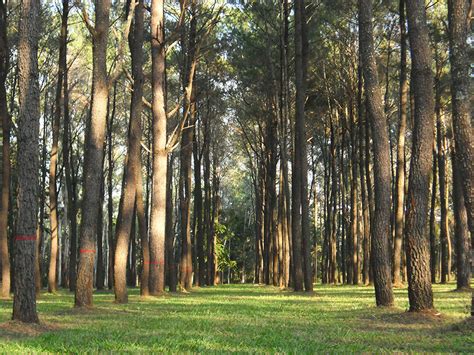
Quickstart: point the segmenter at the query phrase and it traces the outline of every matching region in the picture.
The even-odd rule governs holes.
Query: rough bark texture
[[[152,50],[152,91],[153,97],[152,101],[153,131],[153,146],[152,150],[153,158],[152,167],[153,165],[150,234],[150,283],[149,281],[150,294],[155,295],[159,294],[164,291],[165,279],[164,269],[165,255],[165,235],[166,213],[166,184],[162,183],[166,181],[167,173],[166,128],[165,95],[165,54],[164,31],[164,4],[163,0],[153,0],[151,4],[151,30],[152,38],[151,42]]]
[[[461,172],[464,196],[469,228],[471,236],[471,244],[474,239],[474,169],[472,168],[474,165],[474,117],[471,112],[471,100],[469,80],[469,64],[470,66],[467,43],[467,39],[470,28],[470,19],[469,14],[472,4],[467,0],[448,0],[449,31],[451,72],[452,81],[451,86],[455,148],[459,159],[459,168]],[[474,292],[472,295],[471,316],[474,317]]]
[[[8,110],[6,87],[6,80],[9,64],[9,58],[7,38],[7,11],[6,6],[2,0],[0,3],[0,121],[2,125],[2,175],[0,205],[0,255],[2,275],[2,286],[0,298],[9,298],[11,285],[10,276],[11,269],[10,266],[10,258],[8,244],[8,220],[11,170],[10,153],[10,118]]]
[[[468,229],[467,214],[464,198],[461,173],[459,167],[459,161],[457,161],[456,153],[453,153],[453,203],[454,207],[455,229],[456,262],[457,276],[457,289],[460,290],[470,289],[471,271],[470,258],[471,242]]]
[[[396,183],[395,202],[395,233],[393,253],[393,284],[397,287],[402,284],[401,277],[401,259],[403,236],[404,210],[405,184],[405,140],[407,117],[408,90],[407,67],[407,41],[405,11],[405,0],[400,0],[399,5],[400,47],[400,66],[399,89],[399,119],[398,126],[397,149]]]
[[[126,303],[128,299],[126,285],[126,269],[132,223],[134,215],[135,204],[137,200],[136,194],[138,181],[138,175],[141,174],[140,167],[141,120],[143,88],[143,52],[144,14],[143,1],[140,1],[134,10],[134,6],[130,6],[128,11],[135,11],[134,18],[133,29],[130,33],[129,38],[129,44],[132,61],[133,90],[131,99],[129,131],[128,136],[128,149],[126,163],[124,173],[124,181],[122,193],[122,201],[120,208],[119,214],[121,218],[117,223],[115,234],[115,259],[114,263],[115,301],[118,303]]]
[[[389,243],[390,234],[391,194],[390,150],[387,123],[382,106],[382,95],[379,87],[375,54],[372,23],[372,0],[359,0],[359,31],[361,58],[364,76],[365,89],[373,134],[374,168],[375,194],[375,214],[373,219],[372,238],[372,260],[376,300],[377,306],[392,306],[394,302],[391,279]]]
[[[449,29],[450,55],[452,84],[451,85],[454,137],[456,150],[459,160],[459,166],[462,177],[466,208],[471,238],[474,238],[474,169],[472,168],[474,165],[474,117],[471,113],[471,96],[469,90],[469,58],[467,40],[470,27],[469,13],[471,4],[466,0],[448,0]]]
[[[412,85],[415,103],[412,155],[410,166],[410,175],[407,199],[408,209],[406,217],[406,227],[405,232],[409,299],[410,303],[410,311],[420,311],[433,309],[433,295],[431,281],[427,232],[427,225],[430,179],[432,163],[432,146],[434,131],[433,119],[434,113],[433,80],[431,69],[431,53],[429,45],[429,34],[426,19],[425,1],[421,0],[407,1],[407,13],[412,62]]]
[[[22,0],[20,4],[20,14],[18,52],[19,82],[18,148],[17,162],[18,174],[18,210],[14,250],[14,272],[15,276],[13,310],[13,320],[31,323],[38,323],[38,316],[36,310],[35,270],[35,242],[36,238],[39,170],[39,121],[40,117],[39,106],[38,64],[37,57],[38,51],[40,2],[36,0]]]
[[[108,87],[106,56],[110,8],[111,4],[110,0],[96,1],[96,8],[95,26],[93,30],[93,80],[91,114],[90,121],[88,122],[85,142],[83,184],[82,218],[81,223],[79,259],[75,297],[75,307],[91,307],[93,300],[93,284],[94,262],[96,243],[102,173],[101,169],[96,168],[102,164],[104,152],[104,139],[107,113]]]

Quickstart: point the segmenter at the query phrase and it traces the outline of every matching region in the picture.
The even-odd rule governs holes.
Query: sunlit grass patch
[[[470,292],[452,292],[454,285],[434,285],[436,306],[442,315],[433,319],[407,314],[408,302],[406,289],[395,289],[396,305],[393,309],[379,309],[375,307],[373,287],[357,286],[315,286],[315,292],[309,295],[282,291],[275,287],[247,285],[231,285],[198,288],[187,294],[169,294],[155,298],[142,298],[137,289],[130,289],[129,303],[125,305],[114,304],[113,292],[100,292],[95,295],[93,309],[85,311],[73,309],[73,294],[62,290],[56,295],[42,294],[38,299],[38,308],[42,324],[37,332],[22,332],[18,327],[16,333],[10,329],[11,301],[0,301],[0,352],[34,352],[141,351],[246,352],[385,351],[474,352],[474,337],[471,324],[465,321],[469,314]]]

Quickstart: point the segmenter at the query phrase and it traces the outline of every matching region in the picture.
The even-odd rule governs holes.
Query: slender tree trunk
[[[452,153],[453,170],[453,201],[454,207],[455,229],[456,262],[457,278],[457,290],[465,290],[470,289],[471,273],[470,257],[471,245],[468,227],[466,205],[465,207],[462,182],[461,177],[461,172],[459,166],[459,162],[455,152]]]
[[[350,255],[353,273],[352,283],[356,286],[359,282],[358,253],[358,229],[357,231],[358,219],[357,210],[358,202],[357,198],[358,194],[357,190],[358,182],[357,184],[358,177],[357,164],[358,166],[357,157],[357,135],[355,117],[354,117],[352,108],[351,107],[350,123],[351,147],[351,220],[351,255]]]
[[[13,320],[29,323],[39,323],[36,309],[35,268],[35,246],[37,222],[37,210],[39,158],[39,121],[40,117],[37,50],[38,52],[40,2],[36,0],[21,0],[20,5],[20,14],[18,48],[19,84],[18,143],[17,163],[18,179],[18,209],[16,231],[14,239],[14,270],[15,280],[14,285]]]
[[[195,282],[197,286],[205,286],[205,265],[204,250],[203,227],[203,204],[202,195],[201,160],[201,155],[199,147],[198,137],[199,129],[195,126],[195,130],[193,142],[194,181],[194,216],[195,224],[194,229],[196,237],[197,263],[197,270],[196,274],[197,276]]]
[[[470,25],[471,19],[469,14],[472,9],[469,1],[461,0],[448,0],[448,7],[451,73],[452,79],[451,86],[453,117],[454,136],[456,151],[460,163],[459,167],[461,172],[469,228],[472,240],[474,237],[474,169],[471,168],[474,166],[474,119],[471,113],[469,70],[470,61],[467,40],[470,29]]]
[[[408,206],[405,235],[406,245],[408,280],[408,289],[410,305],[410,311],[418,311],[429,310],[433,308],[433,296],[429,264],[425,262],[429,257],[428,243],[426,229],[428,212],[430,172],[432,164],[432,145],[434,132],[433,117],[434,113],[433,80],[431,69],[431,53],[429,45],[429,34],[426,22],[426,15],[425,2],[421,0],[407,1],[407,13],[412,62],[412,83],[415,101],[415,118],[413,133],[412,154],[410,166],[410,174],[407,200]]]
[[[74,162],[73,157],[73,149],[71,139],[70,125],[69,104],[68,70],[68,69],[66,64],[66,68],[63,75],[63,97],[64,113],[63,142],[63,157],[67,194],[67,206],[68,213],[67,215],[70,228],[69,231],[70,240],[69,257],[69,264],[68,268],[69,274],[69,287],[70,291],[75,291],[76,286],[77,268],[77,202],[76,183],[73,171]],[[69,6],[69,0],[63,0],[63,7],[67,3]],[[67,60],[67,43],[66,45],[66,62]],[[66,28],[66,39],[67,37],[67,26]]]
[[[91,115],[87,128],[85,143],[83,194],[79,258],[75,296],[75,307],[92,307],[94,259],[96,245],[97,227],[102,171],[96,167],[101,165],[103,157],[103,146],[107,114],[108,86],[106,59],[110,8],[111,0],[105,0],[97,3],[96,10],[95,26],[93,36],[93,81]]]
[[[391,279],[389,242],[390,238],[391,192],[390,150],[387,123],[382,106],[382,97],[378,81],[373,35],[372,18],[372,0],[359,0],[359,31],[361,59],[364,76],[365,90],[367,98],[373,136],[374,166],[375,194],[375,210],[372,238],[372,260],[376,299],[377,306],[392,306],[394,302]]]
[[[107,114],[108,118],[107,123],[107,148],[108,172],[107,176],[108,198],[107,205],[108,231],[107,231],[109,243],[109,274],[108,286],[110,290],[114,285],[114,271],[115,249],[116,242],[114,237],[113,210],[113,177],[114,171],[113,148],[114,143],[112,134],[114,126],[114,122],[116,110],[117,88],[117,82],[115,82],[113,89],[112,108],[111,115]]]
[[[304,111],[306,91],[305,80],[305,71],[304,66],[305,62],[303,44],[303,34],[305,26],[303,24],[304,0],[295,0],[294,6],[295,16],[295,57],[296,85],[296,109],[294,148],[292,195],[292,229],[293,245],[294,273],[293,278],[295,291],[302,291],[305,280],[305,267],[303,257],[303,247],[305,236],[303,233],[303,215],[304,211],[303,204],[307,203],[306,196],[302,196],[304,175],[305,175],[303,159],[306,159],[306,153],[305,120]]]
[[[401,276],[401,260],[403,236],[405,184],[405,139],[407,119],[408,88],[407,69],[407,41],[405,11],[405,0],[399,0],[399,9],[400,15],[399,19],[400,33],[400,65],[399,88],[399,119],[398,126],[397,149],[396,183],[395,200],[395,234],[393,254],[393,272],[392,274],[394,287],[398,287],[402,285]]]
[[[11,285],[10,276],[11,271],[10,264],[10,256],[8,244],[8,219],[9,209],[10,187],[11,164],[10,159],[10,129],[11,123],[8,111],[6,84],[6,80],[9,64],[9,56],[7,38],[7,10],[5,2],[1,1],[0,4],[0,118],[2,126],[2,175],[0,205],[0,256],[2,275],[2,286],[0,298],[9,298]]]
[[[167,191],[166,210],[166,261],[168,278],[169,288],[170,292],[177,292],[177,272],[175,260],[174,244],[175,236],[173,220],[173,177],[174,155],[171,153],[169,156],[167,173],[166,186]]]
[[[164,16],[164,0],[152,0],[151,7],[151,30],[152,38],[151,42],[152,50],[152,91],[153,141],[152,156],[153,160],[152,193],[152,200],[150,228],[150,274],[149,287],[151,295],[158,295],[164,291],[165,283],[164,263],[165,259],[166,191],[166,184],[162,183],[166,181],[167,173],[166,128],[165,93],[165,69]]]
[[[430,215],[429,224],[430,246],[430,262],[431,280],[432,284],[436,282],[437,256],[437,247],[436,240],[437,238],[435,224],[436,201],[437,189],[437,178],[438,166],[436,157],[437,153],[435,147],[433,150],[433,162],[432,173],[431,194]]]
[[[134,10],[131,5],[128,11],[135,10],[133,28],[129,35],[129,44],[132,61],[133,91],[131,100],[128,147],[126,163],[124,173],[124,183],[122,193],[122,201],[119,213],[121,217],[117,222],[115,233],[115,258],[114,262],[115,300],[118,303],[128,303],[128,298],[126,284],[126,268],[132,225],[137,198],[136,191],[137,193],[138,176],[141,172],[140,156],[141,128],[141,122],[143,87],[143,46],[144,24],[144,9],[143,0],[141,0]]]
[[[58,230],[59,226],[57,204],[58,206],[57,177],[57,166],[59,151],[59,135],[61,118],[63,107],[63,84],[64,74],[67,65],[66,60],[67,31],[68,13],[68,9],[69,5],[67,0],[63,1],[63,9],[61,19],[61,26],[59,44],[58,78],[56,90],[54,117],[52,127],[52,143],[49,174],[49,199],[51,238],[51,248],[49,269],[48,276],[48,291],[54,294],[57,290],[57,278],[58,240]]]
[[[143,186],[142,175],[141,162],[139,162],[139,168],[137,172],[136,199],[136,204],[138,224],[142,253],[142,270],[140,280],[140,292],[141,296],[149,296],[149,276],[150,266],[149,245],[147,225],[147,220],[146,216],[144,203],[143,198]]]
[[[448,7],[450,53],[451,73],[452,80],[451,85],[454,135],[456,153],[459,159],[458,165],[461,175],[469,229],[471,236],[471,243],[474,238],[474,169],[471,168],[474,166],[474,121],[471,110],[470,80],[469,76],[470,64],[467,38],[471,28],[471,16],[469,15],[472,10],[472,3],[465,0],[448,0]],[[474,317],[474,294],[473,292],[471,307],[471,317]]]

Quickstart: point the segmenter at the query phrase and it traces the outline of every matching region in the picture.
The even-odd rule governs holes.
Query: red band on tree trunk
[[[95,250],[89,249],[80,249],[80,253],[95,253]]]
[[[164,265],[164,261],[148,261],[150,262],[145,262],[145,264],[156,265]]]
[[[15,241],[32,241],[37,239],[37,238],[36,234],[32,235],[16,235],[14,238]]]

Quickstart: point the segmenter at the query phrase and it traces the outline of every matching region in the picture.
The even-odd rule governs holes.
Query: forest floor
[[[470,312],[470,292],[453,292],[454,284],[434,286],[436,307],[442,315],[416,315],[405,312],[408,306],[407,289],[396,289],[396,307],[389,309],[377,309],[374,305],[373,288],[360,286],[317,286],[312,294],[297,294],[272,287],[248,285],[230,285],[196,289],[187,294],[168,294],[162,297],[142,299],[137,289],[130,290],[130,296],[128,305],[113,304],[114,295],[109,292],[95,293],[95,306],[91,310],[79,311],[72,308],[73,295],[63,290],[54,296],[43,292],[37,301],[41,325],[27,326],[9,320],[11,315],[11,301],[0,301],[0,352],[59,352],[112,351],[163,352],[305,352],[375,352],[388,351],[411,352],[474,352],[474,332],[473,323],[466,320]]]

